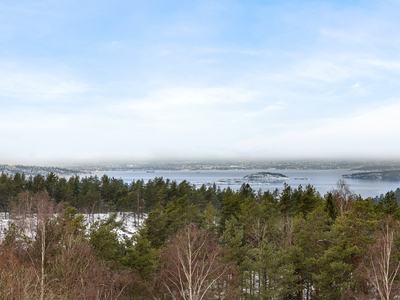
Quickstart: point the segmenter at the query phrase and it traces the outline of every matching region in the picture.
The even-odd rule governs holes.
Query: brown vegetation
[[[18,196],[18,204],[11,214],[13,222],[6,231],[4,239],[0,245],[0,299],[121,299],[122,292],[132,279],[132,274],[128,272],[118,272],[113,270],[104,262],[97,258],[87,241],[83,237],[83,232],[75,229],[71,220],[66,220],[62,210],[53,202],[45,192],[33,195],[27,191]]]
[[[399,237],[400,229],[399,221],[395,220],[389,215],[387,218],[381,221],[378,228],[375,233],[376,242],[373,246],[369,247],[368,258],[365,268],[369,282],[372,284],[376,291],[377,297],[382,300],[388,300],[395,299],[395,296],[400,294],[399,285],[394,282],[399,272],[400,266],[400,261],[398,260],[399,250],[400,250],[395,244],[396,239]]]
[[[210,299],[211,292],[215,293],[217,289],[224,285],[223,280],[227,270],[228,265],[221,264],[219,260],[221,255],[218,245],[217,237],[211,233],[199,228],[195,224],[191,224],[179,230],[177,234],[168,244],[165,251],[161,256],[160,261],[162,268],[157,282],[163,292],[173,299],[196,300]],[[218,299],[224,299],[224,294],[220,292]]]

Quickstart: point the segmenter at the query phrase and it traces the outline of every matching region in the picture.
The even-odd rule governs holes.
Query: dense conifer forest
[[[0,234],[0,299],[7,299],[288,299],[400,299],[400,208],[394,192],[389,192],[377,201],[355,195],[344,181],[340,181],[326,195],[321,195],[310,185],[293,188],[285,184],[282,190],[262,192],[254,190],[247,184],[243,184],[240,190],[221,189],[215,185],[197,187],[186,181],[179,183],[158,177],[147,182],[140,180],[129,183],[108,176],[60,178],[52,173],[28,177],[23,174],[9,175],[2,173],[0,177],[0,210],[11,222]],[[146,219],[132,238],[121,239],[115,232],[121,225],[113,214],[109,219],[96,222],[90,226],[86,224],[83,215],[111,211],[129,212],[139,220]]]

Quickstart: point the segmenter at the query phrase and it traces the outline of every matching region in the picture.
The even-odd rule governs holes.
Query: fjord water
[[[223,184],[219,182],[220,180],[235,179],[243,179],[244,176],[260,172],[265,172],[280,173],[290,178],[288,179],[265,183],[249,183],[253,189],[265,191],[268,190],[273,191],[275,188],[282,189],[284,182],[296,189],[300,184],[304,187],[308,184],[313,185],[322,195],[334,188],[338,180],[342,178],[341,175],[355,173],[360,171],[351,171],[342,169],[320,170],[273,170],[204,170],[194,171],[190,170],[176,171],[156,171],[152,174],[145,171],[104,171],[94,172],[94,174],[100,177],[104,174],[118,179],[122,179],[125,182],[129,183],[133,181],[142,179],[146,182],[152,180],[156,177],[161,177],[179,182],[185,180],[199,187],[203,184],[211,185],[215,182],[221,189],[229,187],[232,189],[239,189],[242,183],[234,184]],[[363,197],[374,197],[395,189],[400,187],[400,181],[370,180],[365,180],[345,179],[346,182],[357,195],[359,194]]]

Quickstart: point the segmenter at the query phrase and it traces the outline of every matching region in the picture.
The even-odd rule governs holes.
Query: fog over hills
[[[27,175],[34,175],[38,174],[45,175],[51,172],[59,176],[69,176],[77,174],[83,175],[98,171],[140,171],[157,170],[162,171],[195,170],[262,170],[271,169],[284,170],[286,169],[311,170],[345,169],[362,172],[353,175],[371,173],[371,176],[385,170],[389,174],[395,174],[396,170],[400,170],[400,161],[396,160],[376,161],[332,160],[290,160],[274,161],[269,161],[173,161],[114,163],[106,163],[86,164],[46,166],[10,165],[4,164],[0,165],[0,171],[8,174],[23,173]]]

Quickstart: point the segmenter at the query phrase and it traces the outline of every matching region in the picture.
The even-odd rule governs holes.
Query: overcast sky
[[[364,158],[400,158],[400,1],[101,1],[35,1],[1,0],[0,5],[0,163],[35,164],[121,160],[185,159]]]

